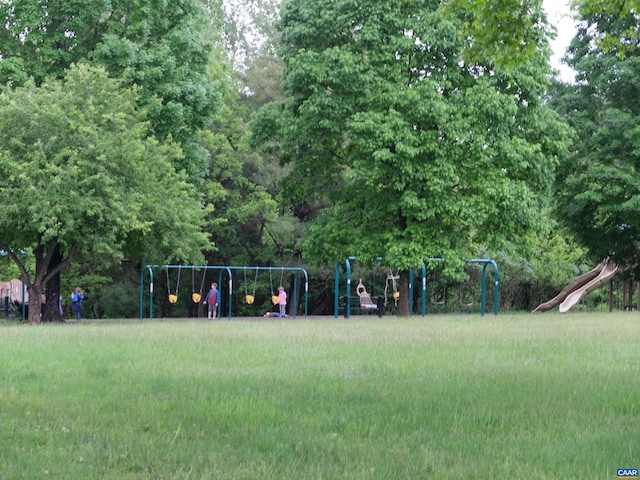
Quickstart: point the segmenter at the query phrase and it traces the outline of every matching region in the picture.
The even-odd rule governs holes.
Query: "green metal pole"
[[[338,318],[339,312],[339,279],[341,262],[336,262],[334,274],[334,318]]]
[[[351,286],[351,269],[350,260],[355,261],[357,257],[349,257],[345,260],[346,274],[346,296],[347,298],[345,308],[345,318],[350,318],[350,299],[349,301]]]
[[[422,317],[426,317],[426,266],[425,261],[426,260],[422,259],[421,271],[422,275],[422,292],[421,296],[422,304]]]
[[[499,306],[499,272],[498,267],[496,263],[493,259],[474,259],[470,261],[473,263],[480,263],[484,264],[482,273],[481,302],[481,314],[484,315],[486,287],[485,283],[486,275],[485,276],[486,267],[490,264],[492,265],[494,272],[494,314],[498,316]]]

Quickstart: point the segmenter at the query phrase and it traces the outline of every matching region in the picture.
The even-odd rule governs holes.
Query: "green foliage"
[[[6,256],[4,251],[0,256],[0,281],[8,281],[15,278],[20,278],[20,272],[19,268],[12,259]]]
[[[640,4],[639,0],[572,0],[572,7],[576,10],[579,17],[599,18],[601,22],[609,22],[613,19],[621,19],[625,24],[624,28],[616,32],[609,31],[603,23],[604,28],[598,28],[598,34],[594,39],[594,44],[604,51],[624,59],[628,54],[635,55],[637,48],[637,44],[640,39],[640,30],[638,26]]]
[[[87,307],[93,307],[96,313],[85,315],[91,318],[130,318],[135,317],[139,309],[139,283],[132,281],[120,281],[117,283],[110,282],[96,290],[96,296],[88,298]]]
[[[276,198],[279,192],[278,183],[282,173],[273,159],[254,150],[249,143],[249,131],[246,119],[249,115],[246,103],[236,91],[228,91],[225,95],[225,105],[215,117],[214,131],[207,135],[205,144],[213,160],[210,165],[206,184],[208,199],[216,205],[215,213],[212,217],[212,237],[219,251],[210,257],[212,264],[246,265],[265,265],[278,263],[295,249],[295,222],[288,222],[285,212],[279,212]]]
[[[70,69],[64,81],[49,81],[38,87],[33,83],[0,94],[0,229],[0,245],[7,250],[19,248],[32,249],[36,258],[35,275],[30,280],[38,289],[73,258],[118,260],[126,256],[135,259],[153,261],[168,259],[197,260],[201,258],[201,249],[210,245],[201,230],[205,214],[200,197],[187,182],[184,174],[175,171],[171,161],[181,157],[180,147],[170,141],[162,144],[150,136],[144,110],[136,110],[137,92],[108,77],[104,70],[78,66]],[[59,250],[66,259],[49,271],[52,254]]]
[[[592,269],[596,265],[589,262],[585,249],[574,241],[571,234],[561,230],[557,224],[550,222],[549,227],[539,232],[532,232],[526,235],[524,246],[517,249],[483,252],[478,256],[493,258],[499,266],[500,284],[500,311],[524,310],[530,311],[540,304],[549,300],[580,275]]]
[[[281,30],[287,99],[260,112],[253,125],[256,141],[276,149],[281,161],[293,168],[284,186],[283,196],[295,206],[314,199],[327,206],[308,233],[304,252],[309,260],[326,264],[352,254],[371,260],[381,255],[395,269],[415,268],[423,257],[447,257],[449,269],[459,269],[481,243],[497,247],[509,241],[518,242],[523,233],[543,225],[540,206],[544,204],[556,162],[566,143],[566,130],[555,114],[541,102],[547,86],[548,50],[542,24],[534,53],[518,63],[517,68],[495,67],[492,58],[479,58],[468,64],[461,61],[469,43],[460,33],[467,18],[460,10],[439,8],[435,1],[402,2],[391,11],[377,2],[326,2],[320,11],[311,0],[287,1],[282,15]]]
[[[583,14],[579,30],[569,49],[568,60],[576,72],[576,85],[558,86],[555,104],[559,112],[567,118],[575,132],[575,142],[571,157],[561,166],[558,184],[561,217],[576,234],[579,241],[587,247],[595,262],[610,257],[615,261],[636,269],[640,262],[640,251],[636,245],[640,236],[640,183],[638,172],[640,165],[640,138],[637,125],[640,112],[640,92],[637,87],[637,79],[640,74],[640,58],[637,49],[623,56],[603,48],[596,40],[606,34],[624,40],[626,29],[637,21],[631,16],[618,16],[605,13]]]
[[[159,249],[155,258],[198,258],[199,248],[206,244],[196,229],[201,224],[202,208],[198,197],[184,180],[184,176],[175,172],[170,161],[181,156],[179,148],[173,143],[161,144],[150,138],[143,111],[136,111],[136,93],[107,78],[104,71],[80,67],[70,70],[65,82],[49,82],[40,89],[32,85],[4,94],[3,118],[15,120],[5,122],[0,132],[5,158],[2,177],[6,179],[5,198],[19,195],[23,203],[8,206],[9,218],[28,217],[32,222],[23,230],[15,227],[11,244],[31,245],[38,230],[42,244],[54,239],[66,247],[77,244],[81,253],[91,252],[91,256],[115,258],[122,253],[140,258],[148,253],[135,242],[136,235],[144,236],[146,247],[156,244]],[[93,237],[93,243],[83,240]],[[177,229],[180,235],[171,232]]]
[[[444,8],[449,8],[453,11],[460,10],[467,13],[461,32],[463,36],[473,39],[464,53],[465,59],[473,63],[490,59],[497,65],[501,67],[516,67],[520,64],[535,57],[539,51],[554,34],[547,22],[542,0],[503,0],[499,2],[483,0],[453,0]]]
[[[142,0],[131,1],[117,0],[113,1],[99,0],[44,3],[37,0],[15,0],[0,3],[0,85],[10,81],[15,85],[23,85],[29,76],[39,85],[48,78],[63,79],[72,63],[88,63],[105,68],[112,77],[121,77],[142,88],[137,102],[148,107],[153,133],[160,139],[172,138],[181,144],[185,156],[175,159],[179,167],[187,171],[192,179],[201,179],[205,161],[202,150],[196,147],[194,136],[199,129],[206,127],[220,96],[219,91],[222,78],[210,78],[208,66],[213,48],[212,36],[205,33],[212,28],[210,18],[221,14],[212,3],[207,9],[201,0],[185,0],[178,2]]]

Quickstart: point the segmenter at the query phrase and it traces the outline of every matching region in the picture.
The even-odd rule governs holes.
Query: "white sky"
[[[560,60],[574,35],[575,35],[575,23],[571,17],[569,6],[570,0],[543,0],[543,4],[544,8],[547,13],[549,22],[555,25],[557,30],[557,36],[551,45],[554,52],[553,56],[551,60],[553,68],[560,70],[560,78],[566,82],[571,82],[574,77],[573,71],[568,67],[560,62]]]

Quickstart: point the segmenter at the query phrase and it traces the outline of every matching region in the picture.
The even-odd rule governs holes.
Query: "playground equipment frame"
[[[486,295],[486,270],[489,265],[492,265],[494,274],[494,294],[493,305],[494,315],[498,315],[499,307],[499,271],[496,262],[492,259],[478,259],[471,260],[466,263],[478,263],[483,265],[481,283],[481,316],[485,315]],[[421,302],[421,310],[422,318],[426,316],[427,265],[432,262],[445,262],[444,258],[430,258],[421,260],[422,287]],[[344,262],[337,262],[335,266],[334,310],[334,317],[338,319],[339,311],[339,291],[340,267]],[[349,256],[344,260],[346,283],[345,296],[349,297],[351,294],[351,263],[356,261],[356,256]],[[413,296],[414,272],[411,268],[409,271],[409,313],[413,312]],[[350,318],[350,307],[348,301],[344,313],[345,318]],[[378,257],[376,261],[382,261],[382,257]]]
[[[307,271],[303,268],[299,267],[229,266],[214,266],[204,265],[200,266],[190,265],[146,265],[141,269],[140,280],[140,320],[144,319],[144,276],[145,270],[149,272],[149,319],[153,319],[153,306],[154,282],[153,269],[161,268],[164,269],[178,269],[219,270],[218,285],[222,285],[223,275],[226,272],[228,276],[228,293],[227,297],[228,307],[228,318],[232,319],[233,281],[233,270],[262,270],[303,273],[305,279],[304,288],[304,317],[307,318],[308,312],[308,295],[309,283]],[[298,293],[298,281],[294,282],[294,293],[293,297],[297,303]],[[221,314],[223,310],[223,299],[221,297],[218,308],[218,313]],[[296,319],[296,312],[297,308],[294,308],[292,317]]]
[[[478,263],[483,265],[481,281],[481,316],[484,316],[485,312],[486,298],[486,270],[489,265],[492,265],[494,274],[493,282],[494,286],[494,292],[493,305],[494,315],[498,315],[499,307],[499,271],[496,262],[492,259],[472,259],[466,263]],[[426,316],[426,294],[427,286],[426,282],[427,278],[427,264],[435,261],[442,262],[446,260],[442,258],[431,258],[422,260],[422,317]]]
[[[340,295],[339,291],[340,267],[344,262],[337,262],[335,266],[335,277],[334,300],[334,317],[338,319],[339,313],[339,299]],[[356,261],[356,256],[350,256],[345,259],[344,263],[345,267],[346,285],[345,295],[347,298],[351,296],[351,263]],[[413,279],[414,281],[413,269],[410,272],[409,286],[410,304],[410,313],[413,309]],[[350,302],[346,302],[344,313],[345,318],[350,318],[351,311]],[[376,262],[383,262],[383,257],[377,257]]]

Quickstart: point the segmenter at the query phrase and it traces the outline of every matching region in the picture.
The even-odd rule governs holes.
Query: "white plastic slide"
[[[605,269],[606,263],[603,262],[599,264],[593,269],[577,278],[563,289],[559,294],[552,299],[540,305],[531,312],[533,313],[539,313],[551,310],[566,300],[567,297],[578,289],[586,285],[593,280]]]
[[[569,294],[564,301],[560,304],[559,309],[560,313],[567,313],[572,309],[587,295],[594,290],[604,285],[612,278],[619,273],[619,269],[618,265],[612,264],[606,264],[597,277],[586,284],[578,288]]]

